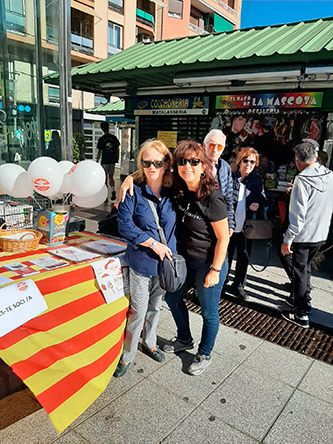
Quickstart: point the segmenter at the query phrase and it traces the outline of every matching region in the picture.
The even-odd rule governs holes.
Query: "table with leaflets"
[[[70,262],[65,266],[51,270],[42,269],[29,261],[50,256],[50,247],[40,244],[36,250],[26,252],[12,253],[0,252],[0,272],[2,276],[18,282],[26,279],[5,267],[13,263],[23,263],[39,272],[28,277],[36,284],[48,307],[46,311],[15,329],[0,337],[0,357],[14,372],[34,394],[49,416],[58,433],[62,431],[87,409],[92,402],[103,392],[110,380],[121,354],[129,302],[128,296],[121,297],[111,303],[107,304],[97,283],[93,269],[89,262]],[[101,236],[85,232],[70,234],[68,245],[79,246],[84,242],[105,239]],[[112,239],[112,242],[125,246],[123,242]]]

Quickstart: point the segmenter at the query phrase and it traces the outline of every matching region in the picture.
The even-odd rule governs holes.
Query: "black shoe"
[[[282,311],[281,314],[283,318],[303,328],[309,328],[309,319],[308,315],[296,315],[298,314],[294,311]]]
[[[112,201],[116,200],[116,193],[114,190],[111,195],[111,199]]]
[[[226,287],[226,291],[231,294],[237,297],[243,301],[245,301],[249,298],[248,297],[244,289],[236,287],[232,285]]]

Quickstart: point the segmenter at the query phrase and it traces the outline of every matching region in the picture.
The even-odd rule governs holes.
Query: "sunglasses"
[[[214,149],[216,147],[218,151],[222,151],[224,149],[224,145],[222,145],[218,144],[210,143],[208,145],[210,149]]]
[[[242,162],[245,164],[250,163],[252,165],[256,163],[256,161],[247,159],[243,158],[245,159],[242,159]]]
[[[151,165],[158,169],[162,168],[165,162],[165,160],[157,161],[147,161],[141,160],[141,164],[143,168],[150,168]]]
[[[201,163],[201,160],[198,158],[184,159],[186,158],[179,158],[176,162],[178,166],[184,166],[188,163],[192,166],[196,167],[197,166]]]

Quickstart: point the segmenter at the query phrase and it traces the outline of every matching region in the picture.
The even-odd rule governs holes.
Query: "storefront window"
[[[58,32],[59,22],[59,6],[54,8],[54,1],[48,0],[42,0],[38,3],[33,0],[8,0],[0,2],[0,43],[1,47],[0,64],[1,81],[0,86],[0,164],[7,163],[16,163],[26,168],[36,158],[46,154],[52,130],[60,130],[59,88],[47,86],[44,82],[43,77],[50,72],[59,72]],[[24,34],[18,39],[16,33]]]

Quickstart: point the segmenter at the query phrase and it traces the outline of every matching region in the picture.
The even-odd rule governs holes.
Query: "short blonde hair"
[[[172,161],[172,156],[169,150],[162,141],[154,139],[148,139],[142,144],[137,158],[138,174],[138,178],[137,182],[141,183],[145,181],[145,176],[144,169],[141,164],[144,152],[149,149],[152,148],[159,152],[160,154],[164,155],[164,159],[166,168],[163,178],[163,186],[170,187],[172,184],[173,178],[170,169]]]

